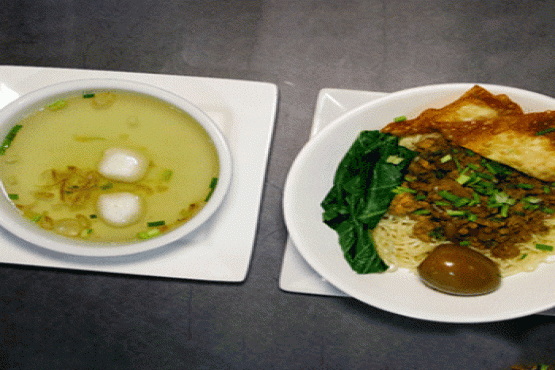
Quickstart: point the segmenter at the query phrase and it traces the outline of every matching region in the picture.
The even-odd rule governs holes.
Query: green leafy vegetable
[[[391,201],[395,195],[394,189],[399,190],[406,169],[414,157],[416,153],[398,145],[398,138],[389,134],[384,134],[377,131],[362,131],[343,158],[336,171],[334,179],[334,184],[322,202],[324,223],[337,232],[342,250],[345,257],[353,270],[361,274],[385,271],[388,267],[376,252],[370,232],[378,223],[387,210]],[[405,159],[397,165],[387,161],[392,156]]]

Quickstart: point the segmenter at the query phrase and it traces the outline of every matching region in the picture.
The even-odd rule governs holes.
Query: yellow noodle
[[[394,269],[399,268],[404,268],[414,271],[435,247],[446,242],[425,242],[411,235],[416,221],[412,220],[406,216],[385,215],[372,232],[377,252],[386,263]],[[498,263],[502,276],[508,276],[523,272],[533,271],[542,263],[550,263],[555,262],[555,258],[549,256],[555,256],[555,251],[544,251],[536,248],[536,244],[555,245],[555,219],[548,219],[545,224],[551,229],[546,235],[534,235],[531,240],[526,243],[517,244],[520,250],[520,255],[512,259],[500,259],[491,255],[489,250],[476,250]]]

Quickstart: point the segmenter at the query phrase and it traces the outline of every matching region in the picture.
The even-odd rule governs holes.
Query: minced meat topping
[[[555,184],[544,182],[503,165],[485,158],[465,148],[450,145],[448,141],[440,137],[421,140],[416,145],[419,154],[410,165],[403,184],[395,190],[397,194],[390,205],[389,213],[395,215],[408,215],[417,221],[413,231],[414,236],[424,241],[446,240],[463,245],[470,245],[479,249],[490,249],[493,256],[504,259],[518,257],[520,252],[516,244],[529,241],[533,234],[541,234],[549,231],[544,221],[555,213]]]

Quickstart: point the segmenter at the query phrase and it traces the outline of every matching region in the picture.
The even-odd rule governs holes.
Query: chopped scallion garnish
[[[217,177],[213,177],[209,185],[210,191],[208,195],[206,197],[204,201],[207,202],[211,197],[216,187],[218,180],[218,178]]]
[[[452,160],[452,156],[450,154],[446,154],[448,155],[443,156],[440,160],[441,163],[445,163],[451,160]]]
[[[392,155],[386,159],[387,164],[388,163],[394,164],[396,165],[400,164],[404,159],[404,158],[398,156]]]
[[[500,213],[502,217],[508,217],[509,205],[507,204],[503,204],[501,207]]]
[[[173,174],[173,171],[171,170],[165,170],[161,175],[161,180],[166,182],[170,181],[171,178]]]
[[[9,195],[8,193],[8,198],[11,200],[17,200],[19,199],[19,195],[14,193],[10,193]]]
[[[462,241],[458,244],[461,246],[470,246],[471,244],[471,242],[466,240]]]
[[[153,228],[146,231],[140,232],[138,234],[138,238],[143,239],[148,239],[160,234],[161,232],[161,230],[157,228]]]
[[[96,95],[93,93],[85,93],[84,95],[83,93],[83,97],[84,99],[91,98],[92,98]]]
[[[544,130],[538,132],[537,131],[535,135],[538,136],[544,135],[552,132],[555,131],[555,128],[553,127],[549,128],[548,128]]]
[[[455,202],[459,200],[461,198],[454,194],[453,194],[448,191],[444,190],[442,190],[438,192],[438,194],[448,201]]]
[[[415,196],[415,200],[420,201],[421,201],[426,199],[426,195],[422,194],[418,194]]]
[[[461,210],[452,210],[448,209],[450,210],[446,210],[446,213],[450,216],[464,216],[465,214],[465,212]]]
[[[430,210],[426,209],[418,209],[420,210],[416,210],[412,213],[415,215],[425,215],[430,213]]]
[[[451,203],[450,202],[440,201],[436,201],[435,204],[439,206],[451,206]]]
[[[536,204],[541,202],[542,200],[541,198],[537,197],[531,197],[524,198],[525,201],[532,204]]]
[[[456,207],[461,207],[470,203],[471,201],[471,200],[467,198],[462,197],[452,203]]]
[[[67,101],[63,100],[59,100],[49,105],[48,108],[53,111],[59,110],[63,108],[67,105]]]
[[[160,221],[148,222],[147,221],[147,226],[150,227],[154,227],[161,226],[165,225],[165,221],[163,220]]]
[[[107,183],[99,187],[103,190],[107,190],[113,188],[113,184],[111,183]]]
[[[17,133],[22,127],[23,126],[18,124],[13,127],[12,128],[8,133],[3,141],[1,146],[0,149],[0,155],[4,155],[6,151],[6,150],[11,144],[15,138]]]
[[[87,238],[92,234],[93,230],[89,228],[90,229],[84,229],[81,233],[80,235],[81,237],[86,239]]]
[[[412,189],[402,186],[397,186],[396,188],[391,191],[396,194],[407,193],[416,193],[416,191]]]
[[[537,243],[535,246],[536,249],[544,251],[553,251],[554,247],[549,245]]]
[[[402,122],[406,120],[407,118],[406,116],[402,115],[403,116],[399,116],[394,118],[394,122]]]
[[[461,174],[456,180],[456,182],[462,185],[463,185],[469,181],[470,179],[471,181],[471,176],[469,176],[465,174]]]

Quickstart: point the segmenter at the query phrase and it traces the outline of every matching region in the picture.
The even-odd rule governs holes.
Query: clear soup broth
[[[156,236],[186,222],[202,209],[215,188],[219,171],[218,154],[213,142],[202,126],[186,113],[163,101],[140,94],[110,91],[78,95],[54,102],[21,120],[4,141],[3,153],[0,157],[0,176],[5,192],[23,216],[43,228],[61,235],[101,242],[127,242]],[[146,173],[140,180],[125,182],[105,177],[97,169],[105,151],[111,148],[129,149],[147,159]],[[141,208],[135,220],[129,224],[114,226],[99,216],[98,198],[103,194],[119,194],[124,192],[133,194],[140,198]]]

